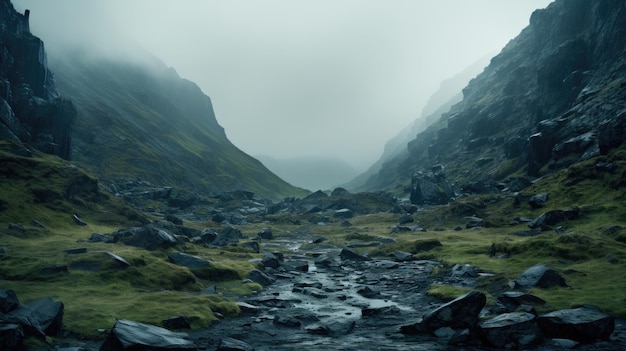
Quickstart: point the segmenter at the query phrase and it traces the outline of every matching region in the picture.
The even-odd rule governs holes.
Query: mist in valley
[[[52,62],[65,58],[109,59],[170,66],[182,77],[196,83],[211,98],[217,119],[232,143],[249,155],[266,155],[275,160],[283,160],[281,166],[265,161],[266,166],[280,175],[279,167],[300,167],[288,161],[310,157],[325,159],[327,167],[311,167],[310,176],[320,179],[329,177],[335,179],[316,184],[305,181],[289,180],[293,185],[310,188],[338,185],[348,181],[340,168],[346,166],[358,173],[365,171],[381,157],[388,141],[416,123],[428,106],[429,99],[440,87],[442,81],[454,76],[482,58],[497,52],[526,25],[533,10],[547,6],[549,0],[517,1],[512,0],[382,1],[188,1],[183,3],[167,1],[86,1],[70,0],[54,1],[18,0],[13,2],[18,11],[30,10],[30,30],[44,41]],[[339,160],[336,171],[330,171],[334,160]]]

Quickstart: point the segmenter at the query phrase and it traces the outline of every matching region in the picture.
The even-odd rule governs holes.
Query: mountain
[[[304,190],[292,186],[273,174],[257,160],[241,151],[228,140],[222,127],[218,124],[210,100],[195,83],[179,77],[175,70],[167,67],[157,59],[146,55],[142,59],[126,60],[95,57],[79,52],[60,55],[51,54],[50,65],[55,72],[59,91],[64,97],[72,100],[78,112],[73,135],[72,156],[75,161],[86,167],[102,181],[115,183],[118,179],[139,178],[155,184],[179,187],[196,192],[217,193],[238,190],[250,191],[263,197],[276,199],[286,196],[307,194]]]
[[[44,44],[40,39],[29,32],[29,11],[23,15],[16,12],[10,1],[2,0],[0,4],[0,66],[0,139],[29,143],[41,151],[68,159],[70,157],[71,129],[76,113],[71,101],[59,98],[53,75],[48,68]]]
[[[320,190],[329,190],[353,178],[357,175],[357,171],[351,166],[344,161],[336,158],[326,157],[301,157],[285,159],[279,159],[264,155],[258,155],[255,157],[273,172],[291,184],[313,191]]]
[[[430,97],[422,110],[421,115],[408,126],[402,130],[385,144],[384,151],[380,158],[367,170],[342,186],[354,191],[366,191],[374,189],[380,186],[375,176],[386,162],[386,167],[392,167],[392,163],[398,163],[408,152],[407,145],[418,133],[422,131],[443,114],[449,110],[451,106],[462,100],[462,88],[466,86],[468,82],[484,69],[488,62],[488,57],[483,57],[454,76],[441,82],[439,89]]]
[[[415,190],[415,175],[431,175],[438,179],[444,177],[457,189],[465,192],[487,191],[508,186],[519,177],[536,178],[566,167],[576,162],[607,153],[621,144],[626,135],[626,3],[619,1],[558,0],[542,10],[535,11],[530,18],[530,24],[497,55],[484,70],[463,89],[463,100],[455,105],[409,143],[407,154],[400,162],[386,165],[374,176],[379,189],[413,186]]]

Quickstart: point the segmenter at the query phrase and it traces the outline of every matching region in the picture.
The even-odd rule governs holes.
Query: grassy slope
[[[147,251],[120,244],[92,243],[87,240],[93,232],[110,233],[120,228],[138,225],[145,221],[144,217],[117,199],[100,191],[96,180],[65,161],[55,157],[39,154],[31,158],[19,157],[7,151],[17,146],[3,141],[0,145],[0,235],[2,246],[8,249],[8,253],[0,255],[0,286],[5,289],[14,289],[22,302],[50,296],[65,303],[64,327],[82,337],[98,338],[98,329],[109,329],[117,319],[131,319],[159,325],[163,319],[177,315],[189,315],[195,328],[206,326],[216,319],[213,312],[231,315],[239,312],[233,300],[220,295],[198,295],[202,288],[215,286],[224,294],[246,294],[261,288],[256,284],[243,284],[240,279],[256,267],[246,261],[253,256],[236,249],[208,249],[186,243],[170,250]],[[231,275],[229,279],[203,279],[196,276],[188,269],[168,263],[167,254],[179,250],[207,258],[214,262],[212,274],[218,277],[225,272]],[[122,270],[99,250],[113,252],[129,261],[132,266]],[[98,272],[73,269],[71,264],[76,262],[102,264],[102,270]],[[68,273],[44,274],[40,269],[49,264],[70,266]],[[77,213],[89,225],[77,226],[71,218],[71,213]],[[65,249],[87,248],[87,254],[67,255]],[[26,230],[8,229],[10,223],[21,223]],[[48,231],[30,223],[35,219],[48,227]]]
[[[276,199],[292,195],[303,196],[307,191],[289,185],[268,170],[258,161],[232,145],[215,119],[209,98],[193,83],[182,79],[174,72],[163,67],[149,68],[131,64],[115,63],[104,61],[87,63],[78,59],[70,63],[52,59],[51,66],[57,76],[59,91],[76,104],[79,113],[74,134],[73,158],[102,179],[115,177],[142,178],[161,185],[177,186],[207,193],[235,190],[249,190],[261,196]]]

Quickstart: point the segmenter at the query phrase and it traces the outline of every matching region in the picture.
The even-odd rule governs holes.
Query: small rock
[[[85,226],[88,224],[80,218],[77,214],[72,214],[72,218],[77,225],[81,226]]]
[[[189,339],[188,334],[175,332],[152,325],[126,320],[118,320],[102,345],[100,351],[146,350],[157,351],[175,350],[179,351],[188,350],[197,350],[195,343]]]

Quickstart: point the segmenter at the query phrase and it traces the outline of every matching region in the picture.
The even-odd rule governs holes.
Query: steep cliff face
[[[28,10],[24,15],[17,13],[9,0],[0,0],[0,139],[9,139],[31,144],[46,153],[55,154],[67,159],[70,157],[71,129],[76,112],[71,102],[59,98],[55,85],[54,77],[48,68],[43,42],[29,32]]]
[[[430,169],[435,164],[445,165],[447,177],[460,187],[465,184],[480,182],[486,184],[485,190],[512,176],[524,175],[535,177],[584,159],[608,152],[622,143],[626,135],[626,1],[557,0],[545,9],[535,11],[530,18],[530,24],[493,59],[487,68],[463,89],[463,100],[408,144],[408,155],[396,168],[382,168],[378,175],[379,179],[387,179],[385,187],[390,188],[398,184],[407,185],[414,172]]]
[[[74,160],[85,166],[106,183],[120,178],[143,179],[157,185],[175,186],[206,193],[218,193],[235,190],[246,190],[267,198],[278,198],[295,195],[302,195],[307,192],[290,185],[272,173],[258,161],[235,147],[228,139],[223,129],[216,120],[211,101],[195,83],[181,78],[176,72],[148,54],[133,62],[122,59],[114,60],[82,56],[78,53],[51,56],[50,63],[56,73],[59,92],[73,100],[78,111],[73,139],[72,151]]]

